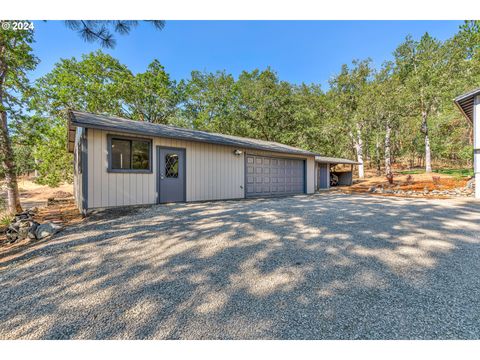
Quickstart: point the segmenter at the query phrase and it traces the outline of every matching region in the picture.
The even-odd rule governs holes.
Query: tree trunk
[[[422,111],[422,126],[421,130],[425,137],[425,167],[426,173],[430,173],[432,172],[431,161],[431,153],[430,142],[428,134],[428,130],[427,115],[426,111]]]
[[[381,170],[380,151],[380,145],[378,135],[377,133],[375,145],[375,149],[376,165],[377,175],[379,175],[381,174]]]
[[[363,143],[361,135],[361,128],[359,124],[357,124],[357,132],[356,137],[352,136],[357,156],[357,161],[359,162],[358,169],[359,177],[360,179],[364,179],[364,174],[363,153]]]
[[[385,139],[385,145],[384,143],[385,149],[384,157],[385,167],[385,175],[387,176],[391,175],[392,171],[391,164],[391,127],[389,123],[388,122],[386,126]]]
[[[14,157],[8,132],[7,115],[5,111],[0,112],[0,150],[3,155],[2,162],[2,166],[5,173],[5,179],[7,188],[8,210],[11,213],[22,212],[20,201],[15,166]]]

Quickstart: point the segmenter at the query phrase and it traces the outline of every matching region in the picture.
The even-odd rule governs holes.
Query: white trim
[[[474,151],[474,162],[475,184],[475,198],[480,199],[480,95],[478,95],[474,98],[473,121],[473,125],[474,139],[473,143]]]

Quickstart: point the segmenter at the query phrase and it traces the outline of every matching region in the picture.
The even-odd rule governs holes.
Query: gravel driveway
[[[72,338],[95,339],[115,338],[126,339],[385,339],[480,338],[480,203],[466,200],[428,200],[327,193],[321,195],[271,199],[166,205],[109,212],[93,216],[85,223],[70,227],[51,241],[28,250],[14,261],[6,261],[0,272],[0,339],[28,338],[55,339]]]

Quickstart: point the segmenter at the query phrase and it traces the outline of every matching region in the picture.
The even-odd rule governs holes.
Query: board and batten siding
[[[285,158],[301,158],[306,159],[306,185],[307,193],[314,193],[314,178],[315,164],[314,157],[308,157],[300,155],[293,155],[263,151],[257,151],[226,146],[190,141],[152,137],[152,173],[122,173],[108,172],[108,135],[115,135],[131,137],[148,138],[146,137],[95,129],[91,129],[87,132],[88,142],[88,209],[97,208],[134,205],[155,204],[157,200],[157,146],[184,148],[186,153],[186,202],[195,201],[232,199],[244,198],[245,164],[245,153]],[[243,153],[239,156],[233,153],[235,149],[240,149]]]

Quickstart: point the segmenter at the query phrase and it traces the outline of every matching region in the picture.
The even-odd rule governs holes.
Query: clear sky
[[[409,33],[417,39],[425,32],[443,40],[456,33],[463,21],[167,21],[164,31],[157,31],[148,23],[143,23],[126,36],[116,35],[117,45],[113,50],[103,49],[108,53],[117,58],[134,72],[144,71],[148,64],[156,58],[163,64],[167,72],[175,79],[188,78],[191,70],[204,70],[209,71],[224,70],[236,76],[243,70],[263,69],[269,66],[278,73],[281,79],[294,83],[320,83],[324,89],[328,87],[328,80],[339,71],[341,65],[355,59],[371,58],[377,66],[389,58],[396,47]],[[32,75],[33,79],[50,71],[55,63],[61,58],[77,57],[100,48],[99,44],[86,43],[73,31],[65,27],[63,21],[36,21],[34,52],[42,61]]]

